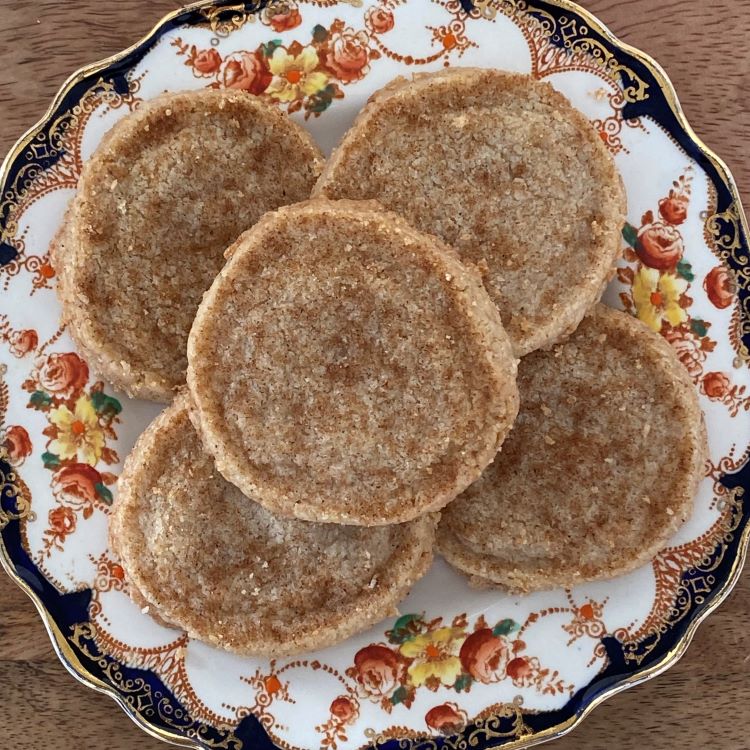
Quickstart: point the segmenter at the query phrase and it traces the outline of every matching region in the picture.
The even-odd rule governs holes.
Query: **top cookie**
[[[187,336],[200,299],[223,264],[223,250],[266,211],[307,197],[323,165],[321,154],[306,132],[277,109],[244,92],[204,91],[167,94],[151,101],[116,124],[83,169],[78,192],[52,250],[63,314],[79,347],[101,376],[134,396],[167,402],[185,378]]]
[[[461,68],[396,80],[373,96],[328,162],[312,194],[331,198],[376,199],[405,217],[413,226],[436,234],[456,248],[463,259],[487,263],[484,283],[499,310],[518,357],[553,343],[573,331],[589,308],[599,299],[620,247],[620,232],[625,212],[625,196],[615,164],[591,123],[551,86],[528,76],[481,69]]]
[[[462,265],[451,249],[370,203],[311,201],[270,213],[228,250],[229,260],[201,302],[188,342],[188,383],[195,406],[194,419],[205,445],[223,476],[272,511],[308,520],[373,525],[406,521],[445,505],[477,478],[494,456],[517,413],[516,363],[498,313],[475,273]]]

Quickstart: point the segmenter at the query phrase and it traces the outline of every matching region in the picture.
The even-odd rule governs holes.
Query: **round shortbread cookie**
[[[222,266],[224,249],[268,210],[307,198],[324,162],[319,150],[305,131],[276,108],[245,92],[212,90],[164,94],[117,122],[84,166],[77,194],[51,247],[64,318],[77,345],[100,375],[132,396],[167,402],[185,378],[187,336],[202,295]]]
[[[426,571],[431,561],[437,515],[433,513],[406,524],[370,529],[277,518],[220,477],[189,421],[187,398],[181,394],[140,437],[119,479],[117,496],[110,518],[110,544],[120,558],[133,599],[161,621],[184,629],[190,636],[239,654],[284,655],[325,647],[335,643],[396,612],[396,605]]]
[[[309,520],[368,525],[402,522],[442,507],[475,480],[497,452],[517,413],[516,362],[496,308],[482,286],[478,274],[461,264],[453,250],[370,202],[311,201],[270,213],[228,250],[229,259],[200,305],[188,342],[188,383],[195,406],[194,419],[205,445],[223,476],[273,512]]]
[[[372,97],[329,160],[312,194],[331,198],[376,199],[417,228],[437,235],[456,248],[462,259],[485,265],[484,284],[498,307],[518,357],[556,342],[574,330],[587,311],[599,300],[621,246],[620,232],[625,217],[626,199],[615,163],[590,122],[550,85],[525,75],[482,69],[458,68],[415,76],[411,82],[400,77]]]
[[[475,585],[498,585],[512,590],[526,591],[572,585],[625,573],[649,561],[690,514],[707,453],[705,428],[696,390],[668,342],[632,317],[599,304],[569,339],[548,351],[539,351],[523,359],[517,375],[522,405],[515,425],[496,460],[474,484],[444,511],[438,532],[438,549],[450,563],[471,576]]]

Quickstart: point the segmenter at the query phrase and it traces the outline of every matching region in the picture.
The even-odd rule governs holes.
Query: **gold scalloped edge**
[[[595,697],[580,713],[561,723],[535,734],[504,745],[502,750],[518,750],[531,747],[568,734],[596,708],[610,697],[653,678],[664,672],[682,658],[703,621],[724,602],[738,581],[743,568],[750,542],[750,522],[742,532],[730,574],[705,611],[692,621],[680,641],[655,664],[633,675]],[[4,545],[0,542],[0,562],[8,575],[29,597],[36,607],[46,628],[57,656],[70,673],[80,682],[94,690],[112,698],[134,722],[150,736],[180,747],[200,748],[202,743],[155,726],[136,709],[129,705],[115,689],[92,674],[84,667],[36,593],[17,573]],[[651,56],[620,40],[608,27],[589,11],[570,0],[546,0],[558,7],[575,14],[613,45],[640,61],[653,75],[680,125],[706,158],[711,162],[728,189],[738,210],[741,227],[746,238],[750,236],[750,231],[736,182],[725,162],[706,145],[689,124],[672,83],[662,66]],[[120,61],[156,36],[166,24],[187,12],[215,6],[214,0],[200,0],[179,8],[163,16],[145,36],[123,51],[77,70],[62,85],[44,115],[19,138],[0,165],[0,185],[5,182],[12,163],[39,133],[74,86],[87,77],[95,74]],[[425,734],[409,743],[434,740],[433,736]],[[362,748],[373,748],[372,743]]]

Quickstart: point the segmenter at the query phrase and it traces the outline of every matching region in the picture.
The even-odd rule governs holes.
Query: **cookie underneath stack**
[[[283,204],[307,198],[322,167],[322,156],[308,134],[276,108],[242,91],[201,91],[162,95],[117,123],[84,167],[78,191],[52,249],[64,319],[77,345],[97,373],[132,396],[167,402],[185,379],[187,336],[202,295],[222,266],[224,249],[267,211]]]
[[[706,457],[706,435],[696,391],[686,371],[667,342],[631,316],[599,304],[566,342],[524,358],[519,369],[521,408],[516,423],[497,458],[480,479],[446,509],[439,525],[438,550],[458,569],[470,575],[474,585],[498,585],[518,592],[545,589],[615,576],[634,569],[651,559],[689,516]]]
[[[141,436],[126,463],[118,484],[118,495],[110,520],[110,539],[124,566],[132,593],[142,606],[163,621],[183,629],[191,636],[236,653],[275,655],[290,654],[330,645],[396,612],[396,605],[430,564],[437,516],[429,513],[410,523],[370,529],[277,518],[222,479],[204,450],[189,420],[187,397],[179,396]]]
[[[417,228],[437,235],[453,246],[464,260],[485,265],[484,282],[500,313],[519,357],[571,334],[585,314],[599,299],[619,253],[626,203],[620,176],[611,157],[591,123],[550,85],[529,76],[485,69],[459,68],[415,76],[411,82],[401,77],[374,94],[327,163],[313,194],[332,198],[377,199]]]

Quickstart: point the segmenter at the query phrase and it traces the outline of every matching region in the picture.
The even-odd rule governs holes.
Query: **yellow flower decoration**
[[[637,317],[656,332],[661,330],[662,321],[666,320],[671,326],[675,327],[688,320],[687,312],[679,305],[680,296],[685,293],[688,287],[687,281],[672,274],[666,273],[662,274],[657,269],[642,267],[635,275],[632,290],[633,298],[636,308]]]
[[[56,426],[58,431],[57,437],[51,441],[48,450],[52,453],[57,454],[61,460],[76,459],[94,466],[101,456],[105,441],[105,437],[102,429],[99,424],[97,414],[88,396],[81,396],[76,402],[73,413],[67,406],[63,405],[51,411],[49,417],[50,422]]]
[[[269,95],[283,102],[290,102],[316,93],[325,87],[329,77],[323,72],[316,70],[319,63],[318,54],[312,46],[304,47],[298,55],[292,55],[280,46],[276,48],[268,62],[269,68],[273,76],[272,80],[267,90]]]
[[[458,654],[466,633],[460,628],[444,627],[415,637],[403,643],[400,648],[401,653],[406,657],[414,660],[407,670],[410,680],[415,687],[423,685],[431,678],[437,679],[445,686],[453,685],[463,669]]]

